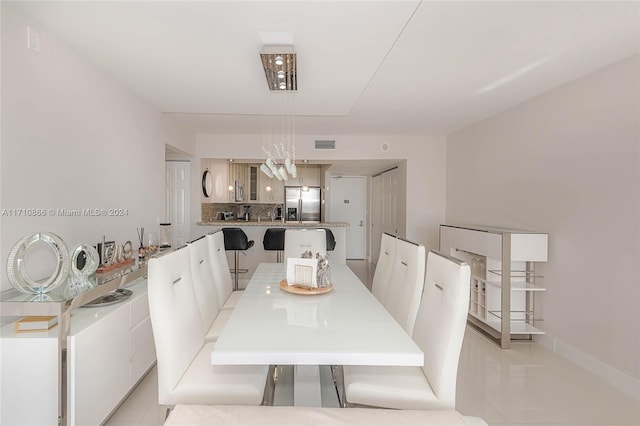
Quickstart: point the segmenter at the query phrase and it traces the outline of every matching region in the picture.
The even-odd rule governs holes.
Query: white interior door
[[[400,190],[399,177],[399,170],[396,168],[373,177],[372,182],[372,204],[371,261],[377,263],[379,255],[380,245],[382,233],[386,232],[393,235],[398,235],[398,216],[399,212],[402,207],[398,203],[398,195]]]
[[[346,176],[344,177],[332,177],[330,181],[330,217],[332,221],[338,221],[347,222],[351,225],[346,228],[346,259],[365,259],[366,229],[365,223],[366,219],[366,178],[361,176]]]
[[[167,161],[166,164],[166,221],[171,223],[172,227],[172,247],[179,247],[187,243],[189,232],[189,194],[190,172],[190,162],[174,161]]]

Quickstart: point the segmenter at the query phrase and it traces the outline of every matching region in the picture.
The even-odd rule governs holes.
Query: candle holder
[[[143,259],[145,258],[146,251],[144,245],[144,228],[136,228],[140,245],[138,251],[138,259],[142,260]]]

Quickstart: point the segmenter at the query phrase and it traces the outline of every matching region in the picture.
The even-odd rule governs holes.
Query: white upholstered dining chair
[[[216,282],[213,272],[213,267],[206,238],[204,236],[188,244],[189,255],[194,291],[205,335],[205,341],[209,342],[213,342],[217,340],[232,311],[220,309],[219,297],[217,288],[220,284]]]
[[[316,253],[327,253],[326,237],[326,233],[324,229],[286,229],[284,241],[284,255],[285,263],[287,258],[300,258],[303,252],[310,250],[315,257]]]
[[[424,353],[424,365],[420,367],[394,367],[344,366],[344,393],[347,406],[362,405],[399,409],[440,410],[455,409],[456,380],[460,353],[464,336],[469,300],[470,276],[470,268],[466,263],[430,250],[427,261],[425,287],[412,337]]]
[[[387,310],[405,330],[410,336],[412,333],[424,287],[425,273],[425,262],[426,258],[425,247],[396,237],[394,249],[394,258],[385,298],[383,304]]]
[[[157,356],[158,386],[158,400],[160,405],[171,406],[179,404],[261,405],[267,384],[268,366],[215,366],[211,364],[211,353],[214,347],[214,342],[205,342],[203,329],[193,284],[189,259],[189,250],[186,246],[156,258],[150,259],[148,265],[148,291],[150,314]]]
[[[224,236],[223,231],[219,230],[206,235],[206,238],[215,282],[218,293],[218,298],[220,309],[225,310],[233,309],[237,304],[242,294],[242,291],[233,291],[233,283],[226,254],[224,242]]]
[[[381,238],[380,247],[380,251],[373,278],[372,283],[372,293],[377,298],[380,303],[384,304],[390,280],[391,280],[393,264],[395,256],[395,251],[396,237],[384,232]]]

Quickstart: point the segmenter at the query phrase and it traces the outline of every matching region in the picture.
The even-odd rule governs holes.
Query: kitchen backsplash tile
[[[282,204],[232,203],[201,203],[201,222],[207,222],[215,220],[220,220],[222,212],[234,212],[236,217],[241,217],[244,212],[244,206],[250,206],[251,220],[257,220],[259,216],[263,220],[269,220],[269,214],[275,214],[276,208],[278,206],[282,206]]]

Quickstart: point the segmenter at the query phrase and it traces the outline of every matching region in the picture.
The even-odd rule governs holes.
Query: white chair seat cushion
[[[241,297],[243,293],[243,291],[233,291],[229,296],[222,307],[222,310],[230,310],[235,308]]]
[[[205,344],[196,356],[183,376],[173,390],[171,398],[174,404],[210,404],[233,405],[261,405],[268,372],[268,366],[220,365],[211,365],[211,353],[215,344],[210,342]]]
[[[420,367],[387,367],[365,366],[344,366],[344,384],[348,403],[397,409],[409,409],[420,410],[439,409],[438,401]]]
[[[205,336],[205,342],[215,342],[220,335],[230,316],[233,311],[231,310],[220,310],[216,318],[207,332]]]

